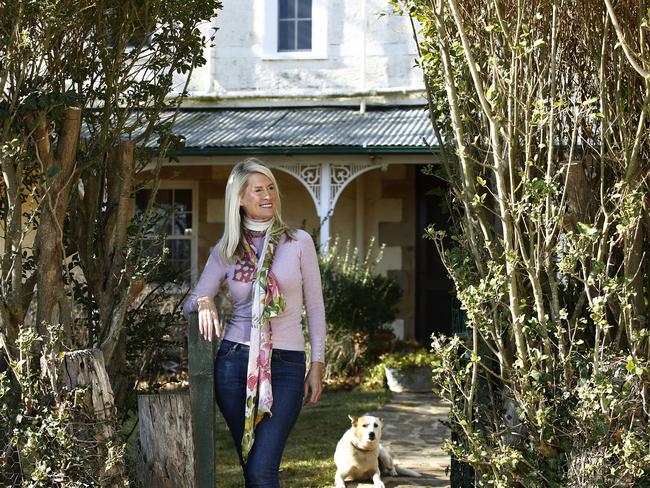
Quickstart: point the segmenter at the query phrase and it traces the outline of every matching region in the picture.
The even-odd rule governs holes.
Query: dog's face
[[[359,417],[353,416],[349,416],[354,429],[354,433],[360,445],[364,448],[370,448],[374,445],[378,444],[381,438],[383,423],[381,418],[370,416],[363,416]]]

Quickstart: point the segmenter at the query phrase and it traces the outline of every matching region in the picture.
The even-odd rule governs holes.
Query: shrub
[[[434,354],[424,349],[419,349],[408,353],[388,353],[380,356],[380,360],[383,365],[392,368],[414,368],[431,366],[436,358]]]
[[[402,290],[396,281],[373,272],[375,267],[381,260],[383,253],[383,245],[373,260],[371,259],[374,240],[370,240],[369,250],[364,259],[360,259],[357,249],[351,250],[349,240],[343,250],[339,245],[339,239],[335,238],[327,251],[320,256],[320,261],[327,320],[333,331],[356,332],[370,336],[380,331],[390,330],[386,327],[395,319],[398,309],[398,303],[402,296]]]
[[[382,363],[377,363],[367,368],[361,382],[361,388],[366,391],[378,391],[385,390],[386,386],[386,372]]]
[[[329,330],[326,352],[328,365],[325,378],[336,376],[347,376],[358,373],[361,362],[370,363],[375,361],[381,352],[388,350],[394,337],[388,325],[395,319],[402,294],[402,290],[396,281],[375,273],[374,268],[381,261],[383,246],[373,256],[374,240],[370,241],[365,258],[361,259],[357,249],[351,249],[349,240],[342,249],[338,238],[334,238],[327,251],[321,254],[320,261],[326,314]]]
[[[434,384],[451,403],[450,426],[456,437],[450,449],[457,460],[471,464],[482,487],[647,487],[650,474],[649,386],[650,314],[648,310],[650,229],[648,214],[650,145],[648,141],[647,38],[641,33],[649,21],[646,7],[634,2],[509,2],[477,0],[428,2],[423,0],[390,1],[396,8],[417,18],[421,53],[419,63],[425,73],[430,113],[441,155],[440,175],[447,183],[452,218],[446,229],[430,226],[425,234],[433,240],[452,279],[469,330],[465,338],[435,338]]]

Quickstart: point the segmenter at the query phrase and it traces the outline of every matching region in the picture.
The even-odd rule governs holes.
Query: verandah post
[[[215,337],[211,342],[203,340],[199,333],[198,324],[198,314],[194,312],[189,315],[188,328],[188,362],[190,393],[192,427],[195,458],[194,466],[195,488],[214,488],[216,484],[216,470],[215,461],[216,457],[215,434],[215,402],[214,391],[213,362],[218,339]]]

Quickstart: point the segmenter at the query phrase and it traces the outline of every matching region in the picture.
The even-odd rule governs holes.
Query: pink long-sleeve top
[[[316,251],[311,235],[302,230],[294,230],[293,241],[282,235],[276,250],[271,269],[277,279],[281,293],[284,295],[286,306],[284,312],[271,320],[273,348],[291,350],[304,351],[305,344],[301,323],[301,312],[304,303],[307,317],[312,362],[324,362],[325,334],[325,316],[320,273]],[[184,304],[183,311],[186,319],[190,312],[197,310],[197,298],[203,296],[214,297],[225,279],[233,301],[232,316],[226,329],[225,339],[235,342],[249,344],[250,338],[252,315],[252,283],[235,279],[236,263],[225,265],[218,256],[218,246],[214,246],[198,282]],[[257,252],[261,252],[264,237],[252,238]]]

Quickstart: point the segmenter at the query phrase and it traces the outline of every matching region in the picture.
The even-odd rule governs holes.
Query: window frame
[[[262,8],[256,10],[261,17],[263,30],[262,41],[262,59],[267,60],[315,59],[327,59],[328,4],[328,0],[312,0],[312,10],[311,14],[312,28],[311,50],[283,51],[278,50],[279,44],[278,40],[279,30],[279,0],[262,0]]]
[[[277,53],[292,52],[311,52],[313,47],[313,26],[314,22],[313,13],[314,0],[308,0],[310,3],[310,17],[300,17],[298,11],[299,10],[298,5],[299,0],[287,0],[293,2],[294,10],[294,15],[291,17],[281,18],[279,12],[278,15]],[[283,22],[293,24],[294,32],[294,39],[292,40],[295,45],[295,49],[280,49],[280,37],[281,27]],[[309,21],[310,26],[309,48],[300,48],[298,44],[300,40],[299,29],[299,22]],[[278,0],[280,3],[282,0]]]
[[[167,236],[165,240],[173,239],[180,240],[190,240],[190,254],[190,287],[194,286],[198,278],[198,226],[199,222],[198,215],[198,210],[199,201],[198,194],[199,186],[198,182],[189,180],[160,180],[158,187],[159,190],[190,190],[192,194],[192,233],[190,236],[180,235],[175,235]],[[133,213],[135,214],[136,210],[135,197],[133,199]],[[147,185],[141,188],[143,190],[151,190],[151,185]]]

